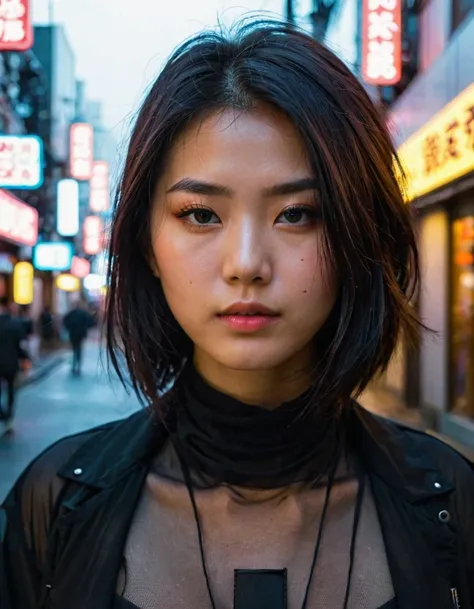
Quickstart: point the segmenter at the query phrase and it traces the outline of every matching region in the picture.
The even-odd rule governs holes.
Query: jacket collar
[[[440,471],[429,452],[421,449],[419,440],[427,436],[419,432],[406,428],[394,422],[376,416],[354,403],[348,421],[348,436],[354,449],[369,473],[381,479],[409,502],[414,503],[452,491],[455,487]],[[140,465],[147,465],[163,445],[167,436],[164,426],[150,408],[145,408],[126,419],[100,428],[78,449],[67,463],[58,472],[59,476],[99,490],[114,486]]]
[[[437,441],[428,437],[425,433],[399,424],[394,421],[374,415],[357,404],[352,408],[349,437],[353,440],[355,452],[362,460],[367,471],[381,479],[389,486],[398,492],[405,500],[414,503],[451,492],[456,488],[442,472],[429,451],[430,443]]]
[[[166,431],[150,408],[144,408],[126,419],[118,421],[92,431],[92,437],[81,446],[58,472],[59,477],[71,480],[76,483],[99,489],[109,488],[119,482],[129,473],[139,465],[148,463],[160,449],[166,437]]]

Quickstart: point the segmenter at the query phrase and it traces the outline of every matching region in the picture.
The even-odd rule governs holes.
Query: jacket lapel
[[[44,588],[49,590],[49,603],[47,607],[53,609],[104,609],[110,607],[116,592],[117,579],[128,533],[134,513],[142,491],[151,458],[162,446],[165,436],[163,428],[148,410],[143,410],[114,426],[101,438],[100,446],[95,438],[82,446],[59,472],[60,476],[69,481],[48,545],[50,573],[45,575]]]
[[[414,504],[400,499],[396,492],[375,476],[370,476],[371,483],[385,544],[386,552],[397,600],[397,609],[452,609],[451,594],[450,590],[453,585],[453,581],[456,558],[456,534],[450,525],[439,522],[437,513],[446,508],[446,498],[439,498],[420,504]]]
[[[50,609],[85,609],[103,609],[108,608],[116,592],[117,579],[129,528],[140,496],[147,472],[147,465],[143,464],[130,473],[121,483],[92,496],[74,511],[69,511],[58,518],[52,534],[51,547],[57,552],[58,560],[54,566],[52,579],[50,583]],[[55,561],[52,555],[49,560]]]
[[[369,476],[381,526],[388,560],[399,609],[452,609],[451,589],[455,580],[457,549],[457,536],[454,522],[442,522],[438,516],[444,509],[453,514],[451,503],[454,486],[441,473],[436,465],[407,431],[388,421],[381,420],[357,406],[354,410],[355,421],[351,424],[351,436],[355,444],[355,449],[361,457]]]

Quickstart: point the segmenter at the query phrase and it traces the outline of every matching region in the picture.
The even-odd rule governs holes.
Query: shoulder
[[[34,554],[39,557],[43,555],[45,548],[45,540],[55,515],[57,502],[67,482],[58,473],[80,448],[91,441],[98,440],[118,423],[112,423],[61,439],[48,448],[30,463],[16,482],[1,507],[3,512],[2,519],[6,520],[6,528],[20,528],[26,539],[26,543]]]
[[[31,462],[17,482],[21,487],[24,492],[34,491],[37,495],[45,492],[49,493],[52,487],[61,482],[58,476],[59,471],[83,445],[94,439],[98,440],[107,433],[110,428],[116,425],[116,422],[111,425],[106,425],[80,433],[65,437],[56,442],[49,447]]]
[[[20,491],[23,496],[33,498],[32,494],[36,498],[50,496],[52,489],[59,487],[62,483],[58,473],[80,448],[91,441],[98,441],[117,426],[121,421],[116,421],[72,435],[63,438],[51,445],[30,463],[18,480],[12,491]]]
[[[416,453],[420,459],[429,459],[444,476],[454,483],[461,482],[465,480],[469,483],[474,485],[474,466],[470,459],[445,441],[436,436],[424,431],[408,427],[398,423],[389,421],[385,423],[392,431],[395,437],[398,436],[405,439],[407,443],[414,447]]]
[[[397,422],[373,414],[358,406],[355,410],[357,422],[354,428],[359,446],[371,468],[391,484],[394,480],[411,488],[429,489],[429,481],[434,483],[438,479],[445,481],[445,486],[455,489],[457,498],[465,502],[467,508],[474,511],[474,466],[467,457],[445,442],[429,433],[403,425]]]
[[[116,472],[118,479],[123,474],[123,470],[137,462],[144,456],[140,451],[153,450],[161,436],[154,431],[159,428],[155,424],[155,420],[145,408],[124,419],[120,419],[83,432],[63,438],[51,446],[32,461],[17,481],[3,505],[4,509],[9,509],[14,505],[21,510],[24,518],[37,517],[38,511],[42,512],[43,522],[48,521],[54,510],[55,503],[65,486],[71,481],[100,488],[110,472]],[[74,471],[77,467],[86,467],[88,474],[77,480]]]
[[[430,459],[436,468],[453,486],[455,490],[453,497],[458,508],[469,516],[469,521],[474,524],[474,465],[469,458],[442,440],[428,433],[399,426],[400,433],[405,434],[417,448],[420,459],[426,457]]]

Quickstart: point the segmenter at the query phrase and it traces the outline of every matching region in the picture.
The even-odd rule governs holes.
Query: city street
[[[62,364],[46,377],[21,389],[18,393],[14,434],[0,437],[0,502],[2,501],[12,484],[28,463],[46,447],[60,438],[101,424],[108,421],[125,417],[140,407],[137,400],[133,395],[128,396],[116,377],[109,379],[105,367],[105,355],[100,355],[97,340],[90,340],[85,347],[82,376],[78,377],[71,376],[69,356]]]

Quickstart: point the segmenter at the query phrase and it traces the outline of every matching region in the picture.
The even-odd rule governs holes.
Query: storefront
[[[422,285],[419,297],[420,318],[435,332],[423,339],[419,352],[419,364],[418,387],[421,405],[430,420],[439,430],[466,444],[474,445],[474,83],[464,90],[399,147],[399,154],[407,174],[407,199],[419,209],[419,239]]]
[[[451,291],[451,409],[453,413],[474,421],[474,190],[459,201],[452,213],[451,232]]]

